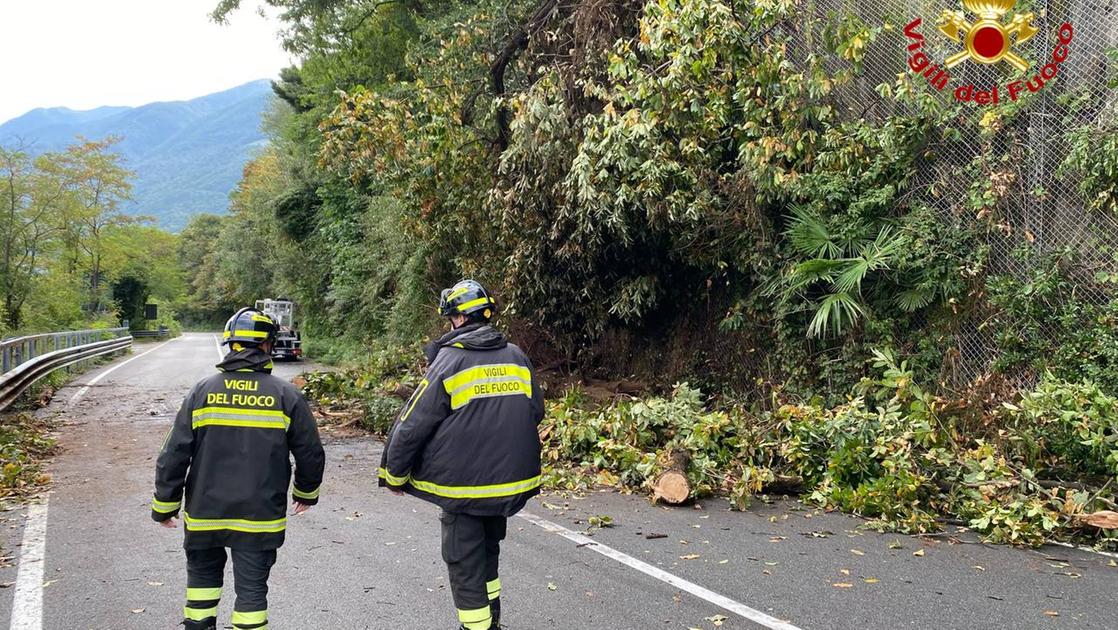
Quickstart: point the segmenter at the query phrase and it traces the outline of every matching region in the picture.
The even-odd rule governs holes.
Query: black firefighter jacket
[[[295,459],[294,499],[309,505],[317,504],[324,466],[324,453],[314,419],[304,398],[292,384],[271,375],[271,358],[261,351],[251,348],[229,354],[217,367],[222,372],[199,382],[187,396],[158,457],[152,516],[158,522],[174,517],[182,508],[187,550],[227,546],[235,549],[264,550],[279,548],[284,543],[288,489],[291,478],[290,456]]]
[[[491,326],[474,324],[453,331],[427,347],[428,372],[401,412],[386,444],[379,475],[381,486],[401,487],[405,492],[441,506],[447,512],[486,516],[511,516],[521,509],[530,497],[538,493],[541,481],[539,424],[544,414],[542,391],[526,355]]]

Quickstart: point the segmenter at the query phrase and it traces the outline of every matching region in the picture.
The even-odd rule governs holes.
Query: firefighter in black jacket
[[[217,368],[220,372],[198,383],[188,394],[158,456],[152,518],[166,527],[176,527],[173,518],[182,510],[187,561],[187,603],[184,610],[186,630],[213,630],[216,626],[217,609],[222,589],[227,546],[231,550],[236,598],[231,624],[238,630],[267,630],[267,579],[285,537],[287,494],[291,476],[289,454],[295,458],[293,513],[299,515],[317,503],[324,466],[324,453],[313,417],[305,400],[293,385],[271,375],[271,350],[277,327],[268,315],[246,307],[227,321],[223,340],[231,349]]]
[[[442,555],[448,566],[451,589],[461,625],[464,630],[483,630],[499,628],[501,583],[498,574],[499,547],[506,534],[507,518],[520,510],[541,485],[539,426],[544,414],[542,391],[527,356],[488,323],[495,311],[495,303],[480,284],[467,279],[442,292],[439,313],[450,318],[454,330],[426,347],[429,370],[401,412],[386,445],[379,474],[379,485],[424,499],[441,507]]]

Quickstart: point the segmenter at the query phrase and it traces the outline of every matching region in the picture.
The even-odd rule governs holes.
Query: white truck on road
[[[271,317],[278,327],[277,337],[271,355],[276,358],[298,360],[302,356],[301,337],[296,328],[294,317],[294,302],[283,298],[258,300],[256,304],[256,308]]]

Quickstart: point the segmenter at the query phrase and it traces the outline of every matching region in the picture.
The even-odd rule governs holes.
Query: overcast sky
[[[218,0],[0,0],[0,123],[39,107],[65,106],[75,109],[89,109],[104,105],[139,105],[156,101],[185,100],[229,88],[257,79],[274,78],[291,60],[281,48],[276,33],[279,28],[278,20],[258,16],[256,0],[244,0],[242,9],[232,16],[228,25],[213,24],[208,15]]]

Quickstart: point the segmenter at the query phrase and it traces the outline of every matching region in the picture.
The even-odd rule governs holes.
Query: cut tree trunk
[[[1118,512],[1108,511],[1099,511],[1086,516],[1085,519],[1088,524],[1099,529],[1118,529]]]
[[[653,493],[652,499],[654,503],[661,500],[669,504],[678,505],[687,501],[691,493],[691,489],[686,472],[690,461],[690,455],[685,451],[676,449],[667,453],[667,461],[663,471],[655,480],[652,485]]]

